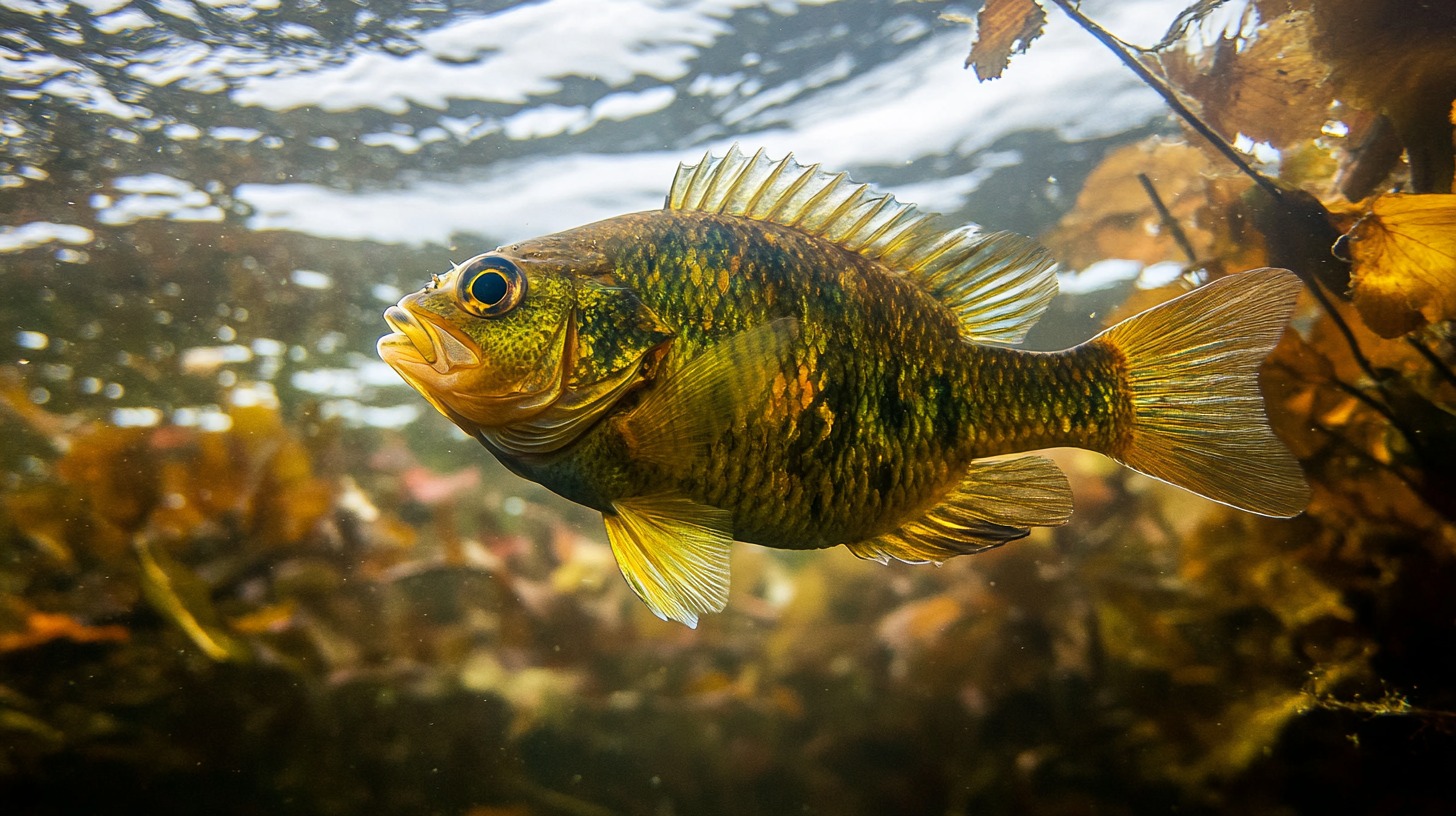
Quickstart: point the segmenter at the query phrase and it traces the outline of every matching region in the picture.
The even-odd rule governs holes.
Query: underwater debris
[[[1117,258],[1177,266],[1198,282],[1249,266],[1284,265],[1323,283],[1328,307],[1309,295],[1262,375],[1271,421],[1311,477],[1310,509],[1293,522],[1251,518],[1071,451],[1051,453],[1076,494],[1078,522],[939,569],[870,565],[844,553],[788,554],[745,548],[735,553],[729,610],[691,632],[656,620],[621,581],[595,519],[487,466],[471,481],[478,454],[433,415],[399,431],[352,427],[288,380],[330,332],[350,332],[361,352],[380,307],[365,285],[355,303],[340,273],[327,308],[286,283],[288,269],[411,268],[440,254],[271,233],[257,241],[236,225],[136,224],[94,246],[84,283],[39,299],[67,246],[6,256],[14,312],[45,316],[48,342],[0,369],[0,801],[25,803],[33,813],[526,814],[1014,813],[1451,812],[1456,745],[1456,514],[1453,328],[1437,288],[1416,282],[1429,298],[1394,314],[1421,327],[1387,339],[1346,293],[1354,269],[1328,249],[1391,192],[1412,189],[1399,137],[1382,164],[1364,142],[1385,117],[1373,98],[1343,94],[1322,123],[1291,93],[1286,122],[1239,122],[1216,93],[1194,106],[1229,132],[1268,135],[1252,165],[1313,202],[1312,217],[1264,219],[1270,196],[1191,134],[1080,145],[1105,152],[1075,199],[1047,240],[1070,270]],[[279,400],[253,414],[217,407],[201,427],[177,406],[232,404],[225,380],[176,377],[181,350],[204,345],[243,308],[257,336],[275,339]],[[1163,280],[1153,289],[1106,289],[1089,308],[1105,323],[1187,291],[1188,282]],[[1191,5],[1167,45],[1209,65],[1216,40],[1209,0]],[[302,27],[324,11],[285,7],[244,21],[198,6],[199,26],[225,39],[284,18]],[[1222,64],[1265,89],[1270,65],[1238,67],[1239,53],[1258,53],[1260,17]],[[176,597],[149,599],[136,542],[144,539]],[[78,341],[93,323],[131,322],[141,342]],[[224,286],[229,316],[186,320],[201,292]],[[168,325],[111,300],[128,295],[155,300],[176,319]],[[1395,289],[1425,271],[1384,263],[1366,270]],[[124,400],[67,387],[91,376],[127,387]],[[1138,176],[1146,174],[1194,252],[1182,248]],[[113,406],[154,408],[148,427],[119,427]],[[227,653],[215,661],[187,630],[187,616]],[[47,17],[93,38],[85,10]],[[66,205],[39,196],[26,204],[60,224]],[[364,36],[398,37],[384,17],[358,23]],[[1341,201],[1363,154],[1368,190]],[[253,160],[269,175],[299,140]],[[257,370],[236,365],[217,372],[246,380]],[[387,162],[351,171],[379,179]],[[1373,240],[1398,249],[1402,229]]]

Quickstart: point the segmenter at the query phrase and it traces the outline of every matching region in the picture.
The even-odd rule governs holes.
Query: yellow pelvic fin
[[[959,486],[924,515],[884,535],[847,546],[856,556],[887,563],[891,558],[909,563],[941,562],[953,556],[976,553],[1025,536],[1033,526],[1056,526],[1066,523],[1072,512],[1071,490],[1064,475],[1054,463],[1037,455],[1011,459],[974,462]]]
[[[607,534],[621,572],[629,585],[658,617],[678,621],[695,629],[699,613],[720,612],[727,600],[729,584],[729,556],[732,539],[729,513],[675,495],[658,495],[613,502],[614,513],[604,515]]]
[[[722,158],[708,154],[697,164],[679,166],[666,201],[666,208],[737,216],[784,225],[829,241],[908,275],[957,315],[961,336],[980,343],[1013,344],[1020,342],[1057,293],[1053,259],[1038,243],[1022,236],[1002,232],[986,234],[973,225],[948,231],[937,225],[938,217],[847,179],[845,173],[833,174],[797,164],[791,153],[778,161],[769,160],[761,149],[749,157],[735,145]]]
[[[620,428],[634,458],[671,468],[683,463],[696,451],[711,443],[722,433],[763,407],[770,396],[773,380],[783,372],[799,333],[799,322],[791,318],[783,318],[737,333],[702,352],[666,380],[653,384],[639,405],[620,421]]]
[[[1265,516],[1290,517],[1304,510],[1310,493],[1298,463],[1269,427],[1257,379],[1259,366],[1280,339],[1301,287],[1298,277],[1286,270],[1265,268],[1228,276],[1117,324],[1089,342],[1113,345],[1123,357],[1133,416],[1130,427],[1109,455],[1131,468],[1228,505]]]

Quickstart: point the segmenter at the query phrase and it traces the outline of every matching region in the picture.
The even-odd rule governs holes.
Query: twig
[[[1389,407],[1372,397],[1363,390],[1332,377],[1331,384],[1381,415],[1387,423],[1405,438],[1412,453],[1424,468],[1430,469],[1430,464],[1421,445],[1420,437]]]
[[[1172,108],[1185,122],[1282,206],[1286,203],[1284,193],[1273,181],[1250,166],[1236,150],[1193,111],[1185,105],[1170,86],[1140,63],[1121,40],[1080,12],[1073,0],[1051,0],[1080,26],[1109,49]],[[1351,329],[1324,292],[1321,284],[1312,275],[1300,274],[1325,312],[1343,336],[1355,361],[1376,389],[1387,396],[1383,382],[1361,349]],[[1392,409],[1356,388],[1338,383],[1387,419],[1393,427],[1405,437],[1412,451],[1423,463],[1427,462],[1420,440],[1396,415]],[[1441,363],[1436,366],[1445,377],[1452,373]],[[1433,353],[1426,358],[1433,361]]]
[[[1424,358],[1448,384],[1456,386],[1456,375],[1436,353],[1418,339],[1408,336],[1405,341]]]
[[[1348,324],[1329,299],[1318,280],[1308,275],[1299,275],[1304,279],[1308,289],[1315,297],[1345,339],[1357,364],[1376,387],[1380,388],[1381,379],[1377,375],[1372,365],[1364,354]]]
[[[1386,471],[1407,487],[1417,499],[1434,510],[1436,509],[1424,493],[1422,487],[1413,480],[1400,468],[1382,461],[1353,443],[1347,438],[1321,422],[1311,419],[1311,427],[1323,434],[1337,447],[1341,448],[1364,464]]]
[[[1160,217],[1164,226],[1170,233],[1180,248],[1186,255],[1190,263],[1197,263],[1197,255],[1188,237],[1163,201],[1149,177],[1144,173],[1139,173],[1137,177],[1154,206]]]
[[[1274,182],[1250,166],[1234,148],[1182,102],[1173,89],[1139,62],[1119,39],[1080,12],[1070,0],[1051,0],[1095,38],[1106,46],[1145,83],[1160,95],[1171,108],[1191,127],[1201,135],[1261,188],[1277,201],[1283,201],[1283,193]]]

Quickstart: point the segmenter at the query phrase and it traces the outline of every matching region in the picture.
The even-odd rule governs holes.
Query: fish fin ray
[[[910,563],[938,563],[955,556],[980,552],[1026,536],[1032,526],[1058,526],[1069,520],[1072,510],[1071,491],[1064,474],[1053,462],[1038,455],[974,462],[959,485],[928,512],[879,537],[847,545],[856,556],[885,563],[892,559]]]
[[[975,226],[946,231],[936,224],[938,217],[849,179],[846,174],[821,171],[818,165],[801,166],[790,155],[774,162],[760,149],[749,157],[735,143],[722,158],[708,154],[696,165],[680,165],[666,200],[667,208],[738,216],[780,224],[822,238],[906,274],[957,315],[961,336],[979,343],[1011,345],[1020,342],[1057,293],[1054,263],[1048,252],[1033,240],[1006,232],[983,233]]]
[[[679,464],[692,452],[709,444],[718,436],[762,406],[768,398],[774,379],[782,374],[800,330],[798,319],[782,318],[737,333],[709,347],[647,393],[640,404],[619,421],[619,427],[634,458],[669,467]]]
[[[1310,497],[1309,489],[1297,460],[1270,429],[1257,379],[1259,367],[1281,337],[1302,285],[1293,272],[1264,268],[1228,276],[1119,323],[1088,342],[1112,345],[1123,358],[1132,409],[1131,426],[1106,453],[1129,467],[1221,503],[1265,516],[1290,517],[1302,512]]]
[[[657,616],[695,628],[700,614],[721,611],[726,604],[730,578],[731,520],[728,512],[675,495],[663,494],[613,502],[614,512],[603,516],[612,551],[627,583]]]

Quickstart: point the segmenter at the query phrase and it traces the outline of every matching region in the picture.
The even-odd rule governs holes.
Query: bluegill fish
[[[736,149],[677,170],[664,209],[630,214],[488,251],[452,268],[384,314],[393,332],[378,341],[379,354],[433,405],[518,474],[599,512],[625,580],[657,615],[689,624],[727,602],[730,545],[735,540],[791,550],[844,545],[861,558],[931,563],[997,546],[1071,517],[1071,492],[1063,473],[1045,457],[1010,455],[1062,445],[1096,450],[1142,472],[1251,513],[1285,517],[1301,512],[1309,493],[1297,462],[1268,429],[1256,371],[1281,335],[1301,284],[1288,270],[1262,269],[1229,276],[1122,322],[1080,346],[1052,354],[1014,349],[1057,292],[1052,260],[1038,244],[1013,234],[939,229],[933,216],[846,178]]]

